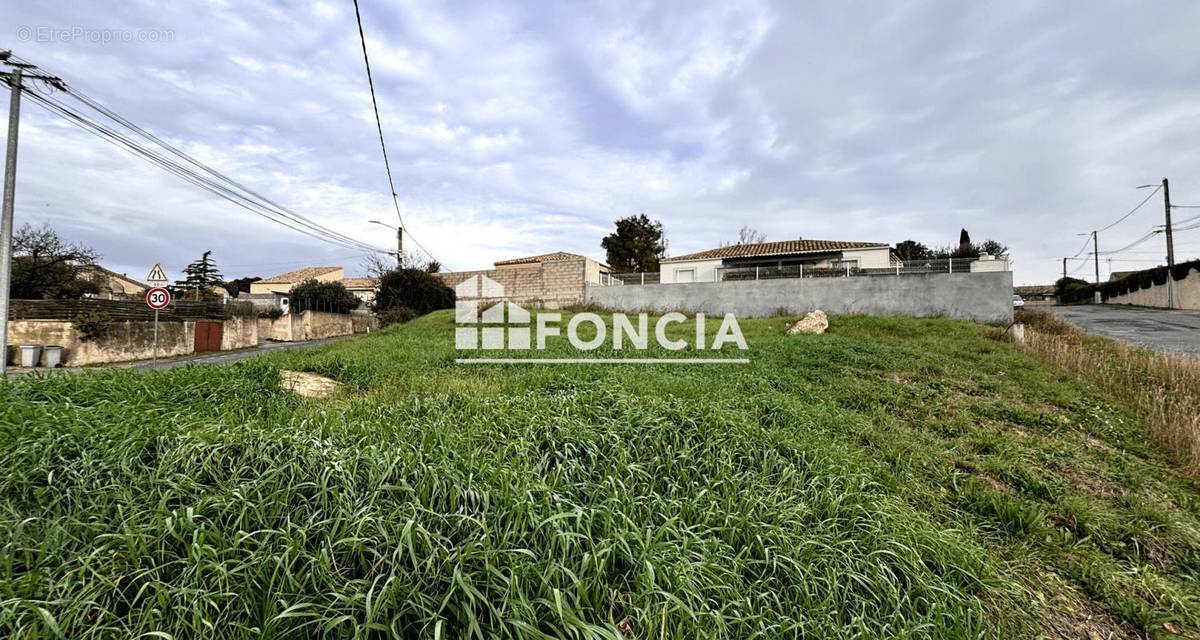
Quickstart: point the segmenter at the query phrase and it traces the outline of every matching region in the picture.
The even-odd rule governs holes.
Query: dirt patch
[[[1125,496],[1125,489],[1111,480],[1095,472],[1091,472],[1076,465],[1069,465],[1062,469],[1061,472],[1068,485],[1081,493],[1100,500],[1111,500]]]
[[[1048,603],[1044,630],[1047,637],[1058,640],[1135,640],[1145,637],[1137,632],[1124,626],[1115,618],[1101,609],[1094,603],[1086,600],[1062,597]]]
[[[305,372],[281,370],[281,386],[303,397],[314,397],[321,398],[329,396],[342,386],[340,382],[313,373]]]

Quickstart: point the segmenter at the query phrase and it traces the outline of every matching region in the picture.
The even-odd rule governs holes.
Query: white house
[[[754,269],[842,269],[848,267],[852,269],[885,269],[894,266],[896,260],[887,243],[816,240],[804,239],[750,244],[736,244],[665,259],[660,262],[660,283],[711,282],[721,280],[730,272],[748,272]]]

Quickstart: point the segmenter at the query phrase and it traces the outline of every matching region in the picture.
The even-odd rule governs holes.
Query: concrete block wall
[[[715,314],[733,313],[740,317],[770,316],[780,310],[796,316],[819,308],[832,315],[858,314],[915,316],[919,317],[942,316],[985,322],[1011,323],[1013,318],[1011,272],[932,274],[838,278],[798,278],[752,281],[731,281],[707,283],[607,286],[587,285],[586,301],[614,310],[633,311],[688,311]]]
[[[505,288],[505,300],[527,307],[559,308],[583,303],[585,296],[585,284],[587,277],[587,260],[582,257],[571,257],[565,259],[542,262],[535,267],[498,269],[443,273],[438,275],[449,287],[453,288],[472,277],[485,276],[497,282]]]

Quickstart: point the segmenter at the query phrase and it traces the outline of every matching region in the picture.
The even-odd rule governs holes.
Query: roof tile
[[[848,241],[814,240],[801,239],[750,244],[735,244],[708,250],[664,259],[663,262],[706,259],[717,259],[751,257],[826,252],[852,249],[889,247],[887,243]]]

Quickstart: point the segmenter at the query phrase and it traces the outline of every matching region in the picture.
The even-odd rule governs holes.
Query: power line
[[[1141,202],[1131,210],[1112,223],[1105,227],[1095,230],[1098,232],[1105,231],[1117,225],[1126,219],[1138,210],[1150,200],[1157,192],[1161,190],[1162,186],[1160,184]]]
[[[279,205],[231,179],[114,114],[110,118],[140,132],[170,151],[176,156],[217,179],[207,177],[142,145],[123,134],[82,115],[56,99],[26,88],[25,92],[40,106],[109,143],[122,148],[196,186],[225,199],[257,215],[319,240],[350,248],[386,254],[388,252],[330,229]]]
[[[1112,255],[1120,253],[1142,244],[1151,239],[1160,232],[1158,231],[1153,231],[1125,246],[1115,250],[1099,252],[1099,255]]]
[[[358,0],[353,0],[357,25],[359,34],[374,113],[377,125],[377,129],[390,190],[395,210],[401,229],[405,229],[406,225],[401,214],[398,198],[382,129],[381,118],[374,86],[365,37]],[[414,237],[410,230],[408,234],[410,239],[432,260],[438,260]],[[402,260],[402,255],[397,257]]]

